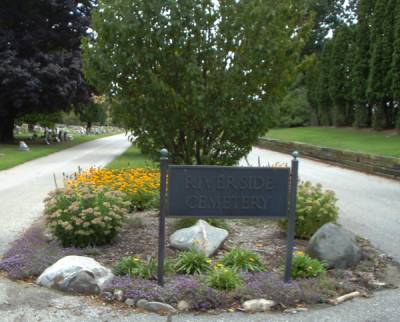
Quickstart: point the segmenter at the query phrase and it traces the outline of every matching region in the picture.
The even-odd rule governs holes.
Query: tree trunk
[[[13,137],[14,123],[15,119],[13,115],[8,115],[0,118],[0,142],[5,143],[9,143],[13,142],[14,135]]]
[[[90,134],[91,133],[92,123],[93,122],[87,122],[87,125],[86,130],[87,134]]]

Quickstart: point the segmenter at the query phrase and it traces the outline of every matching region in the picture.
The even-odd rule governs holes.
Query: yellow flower
[[[212,260],[210,259],[208,259],[207,262],[209,264],[211,264]]]
[[[254,262],[254,258],[250,257],[249,260],[250,262]]]
[[[297,251],[293,254],[296,254],[294,255],[300,257],[305,255],[306,254],[302,251]]]

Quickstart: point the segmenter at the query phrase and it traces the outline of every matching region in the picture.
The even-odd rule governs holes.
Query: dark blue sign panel
[[[229,217],[234,218],[267,217],[282,218],[287,217],[288,209],[288,197],[290,168],[272,168],[201,166],[168,166],[168,211],[167,216],[178,217]]]

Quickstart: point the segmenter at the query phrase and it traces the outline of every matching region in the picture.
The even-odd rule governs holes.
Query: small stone
[[[182,300],[177,303],[177,309],[180,311],[189,311],[190,307],[189,303],[183,300]]]
[[[124,299],[124,294],[123,290],[117,289],[115,289],[114,292],[114,298],[118,301],[122,302]]]
[[[124,303],[129,306],[135,306],[135,300],[131,298],[127,298],[129,299],[126,299]]]
[[[147,306],[148,301],[144,299],[139,299],[136,304],[137,307],[140,308],[146,309],[146,304]]]
[[[299,312],[307,312],[308,310],[308,308],[288,308],[290,309],[286,309],[282,312],[284,313],[289,314],[295,314]]]
[[[107,302],[112,302],[114,300],[114,296],[112,292],[106,291],[108,292],[103,292],[101,295],[102,299]]]
[[[137,307],[140,308],[147,310],[147,311],[156,313],[161,315],[165,315],[174,314],[177,312],[175,308],[168,304],[160,302],[150,302],[144,299],[140,299],[136,304]]]
[[[263,299],[252,299],[254,300],[249,300],[244,302],[242,305],[244,311],[251,312],[263,312],[271,310],[272,307],[276,305],[275,301]]]

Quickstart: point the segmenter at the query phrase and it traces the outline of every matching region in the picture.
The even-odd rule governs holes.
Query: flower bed
[[[91,168],[90,170],[78,173],[71,177],[66,179],[66,186],[74,188],[84,183],[89,183],[99,187],[104,187],[112,191],[119,191],[124,192],[131,203],[131,210],[137,210],[139,211],[151,208],[157,207],[159,190],[160,182],[159,184],[160,176],[158,170],[142,168],[115,170],[99,168]]]

